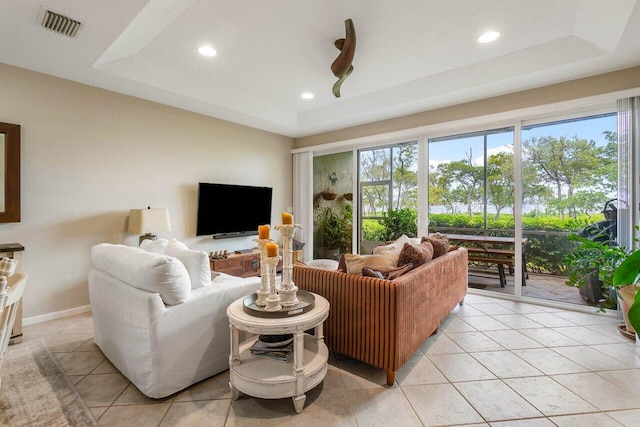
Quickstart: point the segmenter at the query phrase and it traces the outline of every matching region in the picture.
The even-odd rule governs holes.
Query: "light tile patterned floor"
[[[92,315],[84,314],[24,327],[24,340],[44,338],[102,426],[367,426],[442,426],[449,425],[494,426],[640,426],[640,360],[633,342],[621,336],[612,317],[570,311],[470,294],[441,326],[439,333],[428,339],[397,374],[394,387],[386,387],[386,372],[340,355],[332,355],[328,373],[323,383],[308,393],[304,412],[296,414],[290,399],[267,400],[244,396],[233,402],[228,387],[228,372],[224,372],[165,399],[155,400],[146,398],[113,367],[93,342]]]

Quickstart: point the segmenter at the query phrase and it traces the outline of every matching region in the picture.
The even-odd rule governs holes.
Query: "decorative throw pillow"
[[[432,243],[434,251],[433,258],[436,258],[447,253],[449,251],[450,245],[449,241],[447,236],[436,233],[428,237],[423,237],[422,241],[429,241]]]
[[[397,255],[394,251],[386,251],[379,254],[368,255],[348,254],[344,254],[345,261],[347,269],[347,273],[354,274],[362,274],[362,267],[369,267],[375,270],[387,270],[396,267]]]
[[[362,274],[363,276],[380,278],[380,279],[384,279],[385,278],[383,274],[380,271],[374,270],[368,267],[364,267],[362,270]]]
[[[185,267],[189,275],[192,290],[202,287],[211,285],[211,270],[209,256],[207,252],[188,249],[185,244],[172,238],[167,245],[165,251],[165,255],[171,256],[177,258]]]
[[[389,270],[383,271],[374,270],[368,267],[364,267],[362,270],[362,275],[381,278],[389,280],[393,280],[398,277],[405,273],[413,268],[413,264],[406,264],[406,265],[399,267],[394,268]]]
[[[189,249],[187,245],[180,241],[174,238],[170,238],[165,248],[165,252],[166,250],[179,249],[183,249],[187,250]]]
[[[158,253],[163,254],[164,253],[169,241],[163,238],[158,238],[155,240],[147,239],[143,240],[140,244],[140,248],[141,248],[149,252]]]
[[[399,267],[396,268],[389,271],[385,274],[385,277],[389,280],[393,280],[399,277],[405,273],[413,269],[413,264],[406,264],[406,265]]]
[[[339,259],[337,270],[338,271],[346,273],[347,271],[347,269],[345,259],[345,255],[343,254],[342,253]]]
[[[403,266],[408,264],[412,264],[414,268],[425,263],[433,258],[434,248],[429,240],[413,246],[411,243],[406,243],[400,253],[397,264],[398,267]]]
[[[388,244],[378,246],[373,249],[373,254],[378,254],[390,250],[394,250],[398,255],[406,242],[411,242],[410,238],[404,234],[393,242]]]

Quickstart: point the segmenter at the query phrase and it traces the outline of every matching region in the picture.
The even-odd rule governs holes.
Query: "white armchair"
[[[24,289],[26,285],[27,277],[27,273],[16,273],[7,278],[0,270],[0,368],[2,365],[3,359],[10,340],[13,327],[19,302],[23,294]],[[0,380],[0,388],[1,386],[1,378]],[[1,262],[6,262],[3,259]]]
[[[222,274],[211,281],[205,286],[195,288],[182,261],[168,255],[148,252],[142,249],[120,245],[99,244],[93,247],[91,252],[93,267],[89,275],[89,288],[93,317],[95,342],[114,366],[148,397],[159,398],[167,396],[229,368],[229,349],[230,335],[226,309],[232,301],[256,291],[260,285],[260,277],[240,278]],[[188,259],[183,252],[182,259]]]

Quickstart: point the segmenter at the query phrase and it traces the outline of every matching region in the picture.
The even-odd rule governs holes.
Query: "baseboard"
[[[77,307],[71,309],[59,311],[31,317],[23,318],[23,326],[26,326],[43,322],[57,319],[73,315],[92,311],[90,305],[85,306]]]

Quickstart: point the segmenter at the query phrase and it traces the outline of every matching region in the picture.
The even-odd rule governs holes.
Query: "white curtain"
[[[303,261],[308,261],[312,259],[313,255],[313,152],[307,152],[295,153],[293,156],[293,214],[296,223],[301,225],[302,229],[296,232],[296,239],[304,243],[303,252]]]
[[[630,249],[635,246],[633,238],[638,238],[638,232],[635,226],[639,224],[639,218],[638,214],[640,199],[638,160],[639,156],[638,144],[640,143],[640,97],[621,99],[617,101],[618,165],[618,209],[617,213],[618,241],[620,245]]]

